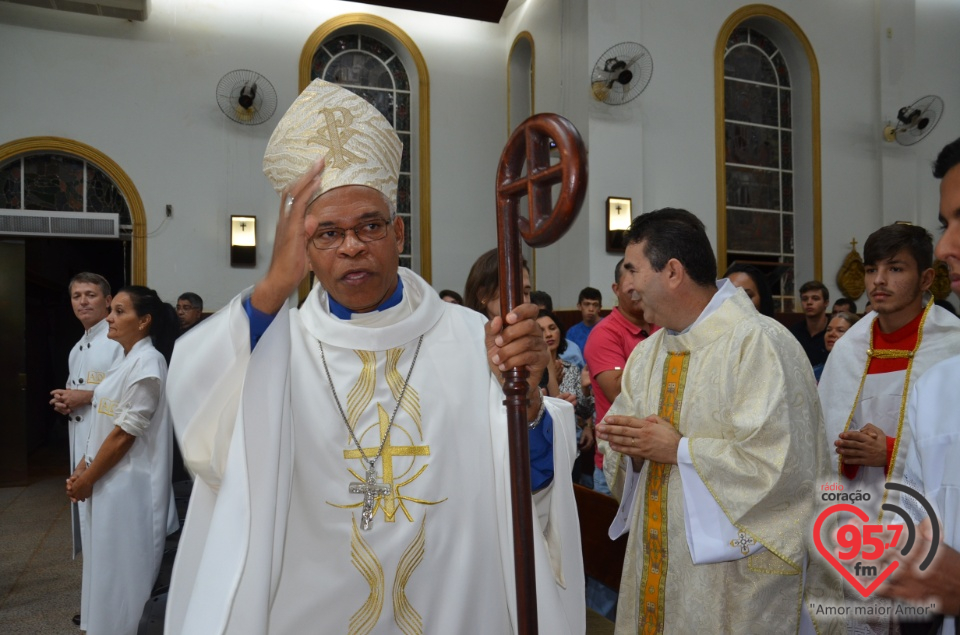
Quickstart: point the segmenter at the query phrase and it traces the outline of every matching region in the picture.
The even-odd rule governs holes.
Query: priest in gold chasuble
[[[610,531],[612,539],[629,531],[617,616],[617,634],[694,633],[832,633],[840,626],[812,619],[805,608],[810,602],[838,601],[841,588],[808,548],[816,509],[815,492],[828,461],[815,382],[807,359],[795,338],[777,322],[759,314],[746,294],[727,281],[716,281],[716,262],[701,221],[685,210],[666,209],[639,216],[631,227],[624,266],[644,307],[645,319],[665,327],[636,347],[623,372],[622,392],[597,430],[623,458],[606,469],[622,504]]]
[[[516,611],[506,416],[497,365],[527,365],[531,370],[530,433],[539,624],[543,633],[582,633],[585,627],[584,584],[578,526],[571,479],[575,448],[573,410],[567,403],[541,398],[535,384],[549,359],[531,304],[516,308],[517,321],[505,327],[468,309],[443,302],[424,279],[397,265],[405,227],[394,211],[401,142],[381,115],[357,95],[318,80],[305,90],[278,125],[264,158],[265,171],[283,195],[271,267],[263,280],[178,341],[167,390],[185,462],[197,477],[169,593],[165,629],[170,635],[342,633],[346,634],[516,632]],[[308,265],[319,280],[300,309],[287,310],[286,303]]]

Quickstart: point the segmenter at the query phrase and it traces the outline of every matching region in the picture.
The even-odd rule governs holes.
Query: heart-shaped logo
[[[814,528],[814,541],[818,551],[865,599],[900,565],[896,559],[892,561],[880,572],[869,586],[865,586],[824,546],[821,535],[822,526],[826,519],[834,513],[844,511],[852,513],[866,523],[869,519],[868,513],[850,504],[836,504],[826,509],[818,516]]]

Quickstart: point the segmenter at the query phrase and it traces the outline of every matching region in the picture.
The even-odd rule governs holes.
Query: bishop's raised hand
[[[307,214],[307,207],[313,194],[320,186],[320,180],[325,164],[321,158],[283,193],[276,229],[273,252],[270,266],[266,275],[254,288],[251,303],[257,310],[270,314],[276,313],[297,287],[307,271],[307,255],[308,241],[316,229],[316,220]]]

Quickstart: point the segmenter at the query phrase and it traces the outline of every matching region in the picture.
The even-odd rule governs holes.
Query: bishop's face
[[[390,221],[389,203],[380,192],[366,186],[350,185],[333,189],[323,194],[310,205],[307,212],[319,222],[314,234],[335,229],[347,230],[340,245],[330,249],[318,249],[312,240],[308,241],[306,249],[310,267],[326,291],[339,303],[356,313],[372,311],[397,288],[399,258],[404,242],[404,225],[400,218]],[[352,229],[372,221],[387,222],[386,236],[370,242],[362,242]]]

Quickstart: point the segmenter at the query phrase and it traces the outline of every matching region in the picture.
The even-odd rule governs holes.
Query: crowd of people
[[[86,332],[71,353],[67,387],[52,391],[51,406],[70,420],[71,473],[66,483],[84,572],[78,626],[93,635],[134,633],[157,574],[166,537],[180,528],[170,486],[177,452],[193,479],[192,498],[167,599],[167,634],[350,632],[515,632],[517,620],[503,371],[524,366],[531,376],[526,394],[537,612],[541,633],[584,633],[586,588],[573,484],[612,496],[619,507],[608,538],[628,537],[619,593],[593,595],[592,608],[616,619],[618,632],[696,633],[836,633],[865,628],[880,634],[908,628],[891,616],[849,617],[835,607],[864,602],[811,545],[823,486],[871,494],[862,510],[879,518],[889,482],[907,483],[932,503],[936,519],[896,497],[919,529],[918,545],[934,539],[933,522],[942,523],[940,554],[923,574],[915,551],[876,592],[892,601],[932,601],[934,610],[924,617],[951,633],[960,607],[960,467],[948,459],[960,449],[950,394],[960,379],[960,319],[932,302],[934,243],[927,230],[903,222],[881,227],[864,243],[865,285],[871,310],[859,317],[854,299],[840,298],[828,316],[829,290],[818,280],[799,287],[803,317],[788,328],[777,319],[773,290],[780,284],[752,264],[735,263],[720,277],[704,224],[688,210],[665,208],[635,218],[610,288],[616,303],[606,313],[601,290],[586,286],[576,298],[578,318],[565,323],[544,290],[534,290],[523,262],[523,303],[506,314],[500,304],[497,250],[486,251],[472,266],[462,292],[435,289],[397,262],[407,228],[395,208],[401,144],[391,126],[366,100],[318,79],[298,97],[270,137],[263,168],[281,198],[273,256],[265,277],[199,326],[204,304],[194,292],[180,295],[175,309],[147,287],[127,286],[114,293],[100,275],[81,272],[68,285],[73,309]],[[953,292],[960,288],[960,139],[942,150],[934,174],[941,182],[941,236],[935,255],[949,267]],[[310,144],[324,112],[350,113],[343,147]],[[287,305],[308,268],[318,281],[299,309]]]

